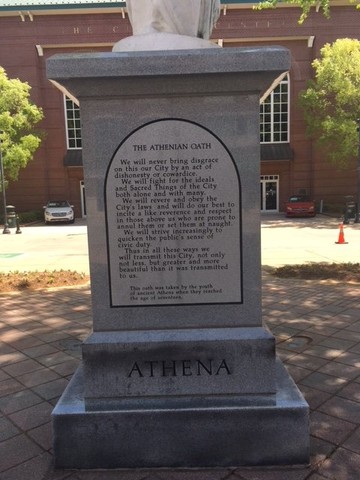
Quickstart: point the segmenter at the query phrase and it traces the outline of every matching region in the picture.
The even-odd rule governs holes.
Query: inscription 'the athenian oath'
[[[105,186],[105,196],[111,299],[111,306],[134,306],[221,303],[241,303],[241,286],[240,181],[232,158],[223,143],[208,130],[194,123],[182,120],[161,120],[144,125],[125,139],[117,150],[108,168]]]

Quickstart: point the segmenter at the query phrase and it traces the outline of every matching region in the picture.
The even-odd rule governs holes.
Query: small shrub
[[[36,222],[41,221],[45,218],[44,217],[43,211],[38,210],[40,211],[30,211],[26,212],[18,213],[17,214],[19,218],[19,221],[21,225],[30,224]],[[2,212],[0,215],[0,223],[3,224],[4,222],[4,216]]]
[[[32,211],[20,213],[18,214],[20,223],[23,224],[27,224],[43,220],[44,216],[43,211],[38,210],[40,211]]]
[[[335,216],[340,216],[344,213],[345,203],[345,201],[343,204],[335,203],[328,203],[330,204],[325,203],[323,204],[323,208],[322,213]]]
[[[30,283],[29,279],[25,278],[21,280],[17,283],[17,288],[20,290],[26,289],[30,287]]]

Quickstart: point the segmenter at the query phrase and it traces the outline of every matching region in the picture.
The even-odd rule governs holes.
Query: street
[[[31,226],[27,226],[21,227],[22,234],[16,234],[16,229],[10,229],[11,234],[0,234],[0,272],[21,271],[37,271],[70,270],[88,274],[89,270],[87,235],[86,220],[80,219],[71,225],[65,224],[50,225],[38,224]]]
[[[299,264],[313,262],[345,263],[349,262],[356,263],[360,261],[359,251],[360,245],[360,224],[347,224],[343,228],[345,243],[341,244],[336,243],[339,239],[340,224],[342,220],[318,214],[315,218],[303,218],[289,219],[278,213],[277,215],[262,215],[261,235],[262,239],[262,266],[280,266],[288,264]]]
[[[344,225],[344,238],[347,243],[338,244],[340,220],[318,214],[315,218],[286,219],[283,214],[263,215],[261,218],[262,256],[262,265],[267,266],[277,266],[310,262],[359,262],[360,232],[360,224]],[[89,273],[87,234],[86,219],[77,219],[74,225],[56,225],[46,226],[42,224],[21,227],[22,234],[16,234],[16,229],[11,229],[11,234],[6,235],[0,233],[0,272],[21,271],[35,271],[72,270],[87,274]]]

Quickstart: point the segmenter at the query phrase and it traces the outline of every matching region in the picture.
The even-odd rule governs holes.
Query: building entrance
[[[261,212],[279,212],[279,194],[278,196],[279,188],[279,175],[262,175],[261,178],[260,188],[261,204]]]

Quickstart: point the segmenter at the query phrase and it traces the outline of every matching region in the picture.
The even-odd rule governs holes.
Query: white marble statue
[[[220,14],[220,0],[127,0],[127,8],[134,36],[125,38],[115,44],[113,51],[146,50],[161,50],[191,48],[207,48],[215,46],[209,39],[213,28]]]

